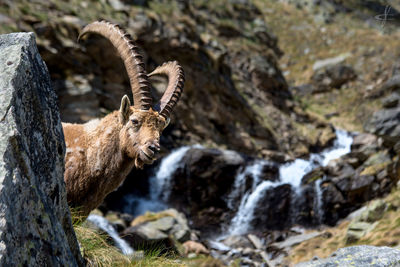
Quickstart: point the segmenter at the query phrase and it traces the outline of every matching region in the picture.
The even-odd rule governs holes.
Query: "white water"
[[[267,165],[275,163],[263,160],[258,160],[249,165],[239,172],[235,178],[232,190],[226,201],[230,209],[235,209],[235,201],[241,198],[238,210],[232,221],[228,231],[229,234],[243,234],[249,231],[250,223],[254,217],[254,212],[260,200],[268,189],[276,187],[283,184],[290,184],[296,193],[301,194],[299,189],[302,177],[313,169],[318,166],[326,166],[330,160],[338,158],[343,155],[349,153],[352,140],[351,135],[342,130],[336,130],[337,137],[332,148],[324,150],[321,154],[311,154],[309,160],[301,159],[297,159],[292,162],[280,166],[279,171],[280,180],[273,182],[264,180],[262,176],[263,168]],[[166,202],[170,196],[171,190],[171,179],[174,173],[180,166],[182,159],[188,150],[193,147],[202,148],[198,145],[193,146],[185,146],[173,151],[166,157],[162,161],[155,175],[150,178],[150,193],[148,198],[139,198],[131,195],[126,197],[127,206],[134,207],[133,215],[140,215],[147,211],[159,211],[167,208]],[[317,207],[319,210],[322,206],[322,194],[319,187],[321,181],[317,181],[318,185],[316,183]],[[252,187],[246,193],[246,178],[252,177]]]
[[[322,208],[322,194],[321,187],[322,179],[318,179],[315,183],[316,201],[316,205],[315,210],[316,210],[319,223],[321,223],[324,213],[323,209]]]
[[[160,200],[167,201],[170,195],[171,181],[172,174],[176,171],[179,166],[179,164],[186,153],[191,147],[189,146],[185,146],[171,152],[168,156],[163,159],[157,172],[154,176],[150,178],[150,200]]]
[[[242,197],[242,200],[245,196],[246,198],[245,193],[246,177],[250,175],[253,179],[252,184],[252,191],[255,190],[259,183],[263,168],[268,164],[272,164],[271,162],[265,161],[256,161],[250,165],[246,166],[243,171],[240,172],[236,175],[231,193],[227,198],[227,204],[230,209],[234,209],[234,204],[238,197]]]
[[[249,231],[250,224],[254,217],[254,212],[261,197],[264,196],[265,191],[272,187],[276,187],[283,184],[290,184],[298,194],[303,176],[318,166],[326,166],[329,162],[329,161],[340,157],[350,152],[350,147],[352,142],[352,138],[350,134],[342,130],[336,130],[337,139],[335,141],[333,148],[327,149],[320,154],[311,154],[309,160],[299,159],[287,164],[281,166],[279,170],[280,176],[280,181],[275,182],[267,181],[261,181],[260,172],[250,172],[246,168],[243,172],[238,174],[235,180],[235,184],[240,185],[246,183],[240,179],[246,180],[246,172],[253,174],[253,181],[259,181],[254,190],[254,185],[251,191],[245,193],[242,199],[238,210],[232,221],[228,231],[229,235],[237,235],[244,234]],[[262,161],[255,162],[256,166],[251,165],[250,167],[256,170],[262,169],[264,162]],[[322,198],[320,190],[317,193],[317,197],[321,197],[319,207],[322,207]]]
[[[184,146],[172,151],[170,154],[163,159],[157,171],[153,176],[149,178],[150,186],[149,184],[150,192],[149,197],[140,197],[133,195],[126,195],[124,198],[126,204],[123,211],[129,213],[135,216],[142,215],[147,211],[151,211],[155,212],[163,210],[169,207],[165,203],[169,198],[171,191],[171,179],[175,171],[181,166],[181,162],[187,151],[192,148],[200,148],[203,146],[197,145],[191,146]]]
[[[114,241],[117,247],[121,250],[124,255],[128,255],[133,254],[134,251],[125,240],[121,239],[118,234],[114,228],[108,221],[108,220],[101,216],[92,214],[88,216],[87,220],[94,224],[98,227],[104,231],[108,233],[108,234]]]

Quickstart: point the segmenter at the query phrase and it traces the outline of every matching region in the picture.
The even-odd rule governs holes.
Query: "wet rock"
[[[231,235],[222,241],[222,243],[229,247],[234,248],[252,247],[252,244],[249,239],[248,240],[245,236],[235,235]]]
[[[387,247],[365,246],[355,246],[351,247],[341,248],[335,252],[329,257],[325,259],[318,259],[307,262],[301,263],[296,265],[296,267],[312,267],[345,266],[377,266],[384,267],[395,266],[400,264],[400,250],[395,249]]]
[[[230,190],[239,169],[245,165],[246,159],[241,155],[233,151],[199,148],[193,148],[188,150],[181,161],[181,165],[172,176],[171,183],[171,197],[168,202],[177,207],[178,207],[186,213],[196,217],[193,221],[196,227],[202,227],[203,223],[206,228],[212,223],[220,224],[221,215],[220,211],[226,210],[227,206],[224,197]],[[219,185],[224,184],[224,186]]]
[[[323,167],[318,167],[316,168],[305,175],[303,177],[301,181],[302,186],[303,185],[313,183],[318,180],[323,178],[324,174],[325,176],[325,171]]]
[[[0,96],[0,203],[2,211],[0,215],[0,266],[80,266],[84,265],[72,226],[70,214],[66,199],[65,185],[63,180],[65,147],[61,123],[57,105],[57,97],[51,85],[48,71],[38,52],[33,33],[14,33],[0,36]]]
[[[126,222],[122,219],[121,219],[119,214],[115,212],[109,211],[104,218],[112,224],[115,229],[119,232],[126,228],[127,226]],[[101,214],[97,214],[97,215],[102,216]],[[93,214],[92,211],[91,214]],[[96,213],[97,212],[93,213],[96,214]]]
[[[291,216],[290,211],[292,196],[292,188],[289,184],[285,184],[269,189],[265,190],[264,196],[260,199],[258,203],[263,203],[262,205],[258,205],[254,212],[254,218],[252,222],[252,226],[256,229],[284,229],[291,225]]]

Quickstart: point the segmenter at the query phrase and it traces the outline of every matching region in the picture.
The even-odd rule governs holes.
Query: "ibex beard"
[[[64,179],[66,184],[68,201],[70,206],[78,209],[82,216],[87,216],[90,212],[101,204],[106,196],[120,185],[133,168],[143,168],[144,164],[149,164],[153,163],[160,148],[160,135],[169,122],[170,113],[179,99],[183,88],[184,76],[183,71],[177,62],[168,62],[158,67],[147,76],[141,57],[138,53],[138,48],[127,33],[118,26],[105,21],[99,21],[88,25],[83,29],[81,36],[89,32],[100,34],[109,39],[123,59],[130,80],[134,102],[133,107],[127,95],[122,98],[120,108],[101,119],[92,120],[84,124],[63,123],[63,127],[67,150],[65,160],[65,168]],[[154,75],[164,75],[168,77],[168,84],[165,92],[159,103],[153,107],[148,77]]]

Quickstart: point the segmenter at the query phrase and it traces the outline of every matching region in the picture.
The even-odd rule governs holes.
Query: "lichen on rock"
[[[0,36],[0,187],[0,266],[82,266],[83,264],[75,234],[72,227],[63,178],[65,146],[63,133],[57,105],[57,97],[52,87],[47,69],[38,52],[33,33],[14,33]]]

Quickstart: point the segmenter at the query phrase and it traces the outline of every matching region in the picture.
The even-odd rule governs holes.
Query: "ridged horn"
[[[184,84],[185,77],[184,76],[184,72],[182,68],[177,61],[171,61],[165,63],[154,70],[149,76],[160,75],[166,75],[168,78],[168,84],[166,89],[160,101],[159,108],[159,114],[163,116],[164,118],[168,119],[174,107],[178,101],[182,93]]]
[[[131,36],[118,25],[103,20],[91,23],[84,27],[78,38],[78,42],[86,33],[95,33],[101,35],[109,40],[116,49],[123,61],[130,81],[131,89],[133,94],[134,106],[143,110],[148,110],[152,104],[152,97],[143,59],[139,52],[139,48],[133,40]]]

